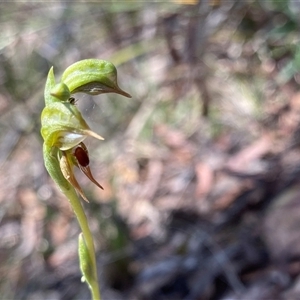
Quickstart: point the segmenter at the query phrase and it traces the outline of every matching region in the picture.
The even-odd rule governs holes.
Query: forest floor
[[[1,49],[0,137],[0,299],[88,299],[89,292],[85,284],[81,284],[77,253],[78,227],[68,203],[50,180],[43,165],[39,115],[43,107],[42,95],[47,71],[54,61],[57,76],[75,60],[91,57],[109,59],[117,65],[120,86],[132,95],[131,100],[109,95],[102,98],[79,95],[76,104],[83,112],[92,128],[106,138],[103,142],[87,140],[93,174],[104,187],[104,191],[93,186],[78,173],[78,177],[91,203],[84,203],[95,238],[103,299],[195,300],[204,299],[221,300],[300,299],[300,125],[299,56],[297,23],[286,13],[243,2],[236,6],[228,2],[218,5],[209,0],[208,10],[199,10],[202,15],[199,22],[193,16],[193,6],[178,5],[127,9],[95,11],[93,7],[59,6],[54,9],[23,4],[21,11],[7,6],[1,20],[4,34],[19,33],[19,26],[29,25]],[[199,34],[202,19],[207,30]],[[42,28],[42,20],[51,24]],[[92,30],[102,21],[103,27]],[[13,15],[14,22],[8,20]]]

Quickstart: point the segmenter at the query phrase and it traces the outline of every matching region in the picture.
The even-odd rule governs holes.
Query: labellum
[[[77,167],[96,185],[100,188],[103,189],[103,188],[96,180],[92,174],[89,165],[89,156],[88,151],[84,143],[81,143],[73,148],[66,151],[62,151],[62,155],[60,159],[60,167],[65,178],[75,189],[82,197],[85,201],[89,202],[86,197],[81,188],[74,174],[73,170],[73,166]]]

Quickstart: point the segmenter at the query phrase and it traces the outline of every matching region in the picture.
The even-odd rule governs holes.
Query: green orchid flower
[[[68,187],[66,180],[74,187],[84,200],[88,201],[77,181],[72,170],[74,166],[79,167],[88,178],[99,187],[104,189],[94,178],[89,167],[89,158],[87,149],[83,142],[88,135],[103,141],[103,139],[100,135],[92,131],[83,118],[74,101],[71,95],[80,92],[96,95],[104,93],[110,93],[114,92],[127,97],[131,97],[128,93],[124,92],[117,84],[117,71],[113,64],[106,61],[94,59],[87,59],[75,63],[66,69],[62,76],[61,82],[56,84],[54,76],[53,68],[50,69],[47,80],[45,90],[45,100],[46,106],[42,112],[41,121],[42,124],[41,133],[44,140],[44,155],[46,168],[53,179],[63,191]],[[55,169],[54,167],[54,160],[56,160]]]
[[[61,81],[57,84],[54,76],[53,67],[49,71],[46,83],[44,96],[45,98],[45,107],[42,112],[41,117],[41,134],[44,140],[43,149],[43,153],[45,166],[51,177],[68,199],[75,213],[82,231],[82,237],[80,237],[79,249],[81,269],[83,273],[84,279],[88,284],[92,293],[93,299],[100,299],[97,276],[95,253],[92,235],[89,229],[86,216],[77,195],[78,194],[88,202],[88,200],[74,175],[74,167],[78,167],[90,180],[100,188],[103,189],[93,176],[89,166],[89,156],[87,148],[83,142],[88,136],[103,140],[100,135],[91,130],[75,104],[75,99],[73,95],[80,92],[92,95],[97,95],[105,93],[116,93],[128,97],[132,97],[119,87],[117,81],[117,71],[115,67],[112,63],[103,60],[93,59],[86,59],[75,63],[66,69],[62,75]],[[89,272],[85,274],[86,265],[90,265]],[[84,253],[88,253],[84,259]]]

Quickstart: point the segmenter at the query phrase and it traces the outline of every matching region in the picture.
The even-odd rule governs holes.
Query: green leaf
[[[82,281],[86,281],[91,287],[92,282],[96,280],[95,279],[93,275],[93,264],[89,254],[89,252],[83,237],[82,233],[79,234],[78,245],[78,249],[80,268],[83,276]]]

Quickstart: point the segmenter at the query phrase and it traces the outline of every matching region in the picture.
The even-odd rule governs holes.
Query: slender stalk
[[[45,166],[48,171],[50,175],[57,184],[69,201],[75,214],[81,229],[88,254],[89,258],[85,257],[84,259],[89,265],[91,272],[88,277],[86,273],[84,275],[86,280],[91,291],[93,300],[100,300],[100,294],[98,285],[97,270],[95,254],[95,250],[92,236],[85,213],[80,200],[75,190],[64,177],[60,169],[58,158],[57,160],[59,150],[57,148],[53,148],[44,143],[43,148],[43,152],[45,160]]]
[[[100,300],[100,295],[98,283],[97,269],[95,251],[93,240],[93,237],[88,224],[87,218],[84,211],[81,203],[74,189],[72,188],[68,190],[64,189],[63,192],[67,196],[77,218],[87,247],[89,255],[91,259],[91,266],[93,275],[89,283],[89,287],[91,291],[93,300]]]

